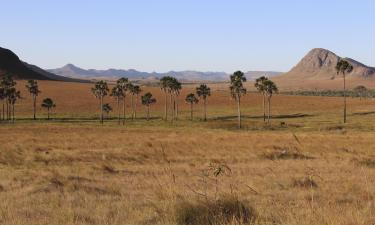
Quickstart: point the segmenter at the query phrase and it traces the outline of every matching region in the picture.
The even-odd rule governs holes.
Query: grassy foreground
[[[24,225],[91,224],[130,224],[171,224],[272,224],[303,225],[327,224],[331,225],[364,224],[375,224],[375,135],[372,130],[366,131],[357,127],[327,126],[325,130],[318,126],[311,129],[296,128],[272,129],[237,131],[216,127],[196,125],[183,122],[181,126],[165,125],[161,122],[155,121],[154,126],[134,123],[127,127],[117,126],[114,122],[101,126],[95,123],[64,124],[60,123],[19,123],[0,126],[0,224]]]

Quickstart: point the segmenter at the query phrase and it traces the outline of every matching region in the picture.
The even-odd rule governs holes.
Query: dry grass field
[[[222,85],[214,86],[212,96],[209,100],[207,122],[200,121],[202,104],[197,105],[196,119],[192,122],[188,120],[189,108],[182,100],[192,90],[192,86],[184,87],[180,102],[181,113],[179,122],[163,122],[160,118],[163,113],[163,95],[158,88],[145,88],[156,96],[158,103],[152,107],[152,115],[156,117],[147,122],[143,119],[144,109],[139,105],[139,119],[127,121],[127,126],[117,125],[116,121],[106,121],[103,126],[96,122],[98,102],[90,92],[91,84],[77,84],[44,81],[39,83],[42,93],[38,98],[51,97],[56,101],[57,107],[53,116],[58,119],[49,122],[45,120],[31,121],[31,101],[25,90],[22,94],[24,98],[16,106],[16,114],[20,119],[14,124],[0,123],[0,224],[13,225],[56,225],[60,224],[77,225],[204,225],[208,224],[301,225],[375,225],[375,100],[348,99],[348,125],[341,124],[341,98],[323,97],[274,96],[272,110],[274,117],[270,125],[264,125],[262,120],[261,97],[252,92],[243,99],[244,130],[236,130],[235,104],[229,97],[227,89]],[[45,113],[38,107],[38,118],[45,118]],[[20,89],[24,91],[24,83],[19,81]],[[108,102],[115,103],[108,96]]]

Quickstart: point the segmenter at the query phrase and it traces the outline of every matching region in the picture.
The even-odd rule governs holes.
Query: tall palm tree
[[[10,89],[15,89],[16,83],[10,74],[5,74],[1,80],[0,83],[1,92],[2,92],[3,107],[2,111],[4,121],[5,119],[10,120],[11,118],[11,105],[9,101],[9,98],[13,91]],[[6,117],[5,115],[6,112]]]
[[[11,113],[8,114],[10,115],[9,117],[14,123],[15,119],[15,104],[17,100],[21,98],[20,91],[17,91],[15,87],[11,87],[13,88],[8,89],[7,93],[7,97],[10,108]]]
[[[241,111],[240,107],[241,103],[241,96],[245,95],[246,93],[246,88],[244,88],[243,83],[246,82],[246,78],[243,72],[239,71],[236,72],[230,76],[230,90],[232,97],[237,101],[237,105],[238,123],[238,127],[240,130],[241,126]]]
[[[100,113],[101,111],[100,120],[101,124],[103,124],[103,103],[104,97],[108,94],[109,90],[107,83],[105,81],[101,80],[101,81],[96,82],[94,86],[91,90],[95,97],[100,99]]]
[[[126,116],[126,94],[128,90],[128,85],[129,81],[128,78],[119,78],[121,79],[117,80],[117,85],[121,87],[123,96],[122,100],[123,110],[123,125],[125,124]]]
[[[190,104],[190,109],[191,113],[190,118],[191,116],[191,120],[193,120],[193,105],[198,103],[199,101],[197,97],[196,98],[195,94],[191,93],[187,95],[185,99],[186,103]]]
[[[130,83],[128,86],[129,91],[132,96],[131,97],[132,113],[132,119],[136,118],[136,111],[137,103],[139,95],[140,94],[142,90],[141,90],[140,86],[136,85],[134,85]],[[134,102],[134,97],[136,97],[135,101]]]
[[[344,59],[340,59],[337,64],[335,68],[336,68],[337,75],[342,74],[344,79],[342,80],[344,81],[343,83],[344,101],[344,110],[343,115],[344,119],[344,123],[346,123],[347,112],[346,91],[346,75],[347,73],[351,73],[353,71],[353,67],[348,61]]]
[[[159,84],[162,91],[164,92],[165,96],[165,106],[164,119],[167,120],[168,118],[168,93],[172,92],[170,90],[171,82],[173,79],[174,78],[169,76],[165,76],[160,79],[160,83]]]
[[[196,92],[198,96],[198,97],[203,99],[204,107],[204,121],[208,120],[207,119],[207,109],[206,111],[207,105],[207,97],[211,96],[211,89],[205,84],[201,84],[200,86],[196,88]]]
[[[173,108],[172,113],[173,117],[172,118],[178,119],[178,97],[182,88],[182,84],[175,78],[173,78],[170,84],[171,94],[173,101]]]
[[[35,121],[36,117],[36,99],[39,94],[41,91],[39,89],[38,84],[36,80],[28,80],[28,83],[26,85],[27,90],[29,91],[32,97],[33,101],[33,118]]]
[[[269,80],[266,80],[264,83],[264,89],[267,97],[268,105],[268,123],[270,122],[271,112],[271,99],[273,95],[273,94],[278,93],[278,89],[276,85],[273,81]]]
[[[45,98],[42,103],[41,105],[42,107],[47,109],[47,120],[51,119],[50,118],[50,111],[51,109],[56,107],[56,105],[52,99],[50,98]]]
[[[2,110],[0,110],[0,120],[4,120],[5,118],[4,119],[5,109],[5,101],[6,97],[5,93],[5,89],[0,85],[0,101],[2,101]]]
[[[150,116],[150,106],[155,103],[156,103],[156,99],[154,98],[153,97],[151,93],[149,92],[145,93],[141,98],[142,103],[145,107],[146,105],[147,111],[147,121],[149,120]]]
[[[263,117],[264,123],[266,120],[266,98],[265,83],[268,79],[268,78],[264,76],[260,76],[262,77],[257,78],[255,83],[254,85],[258,91],[258,92],[262,94],[263,98]]]
[[[120,108],[120,100],[124,98],[124,95],[122,86],[118,84],[116,84],[112,89],[110,95],[110,96],[115,97],[117,102],[118,116],[118,124],[120,124],[121,118],[120,113],[121,115]]]

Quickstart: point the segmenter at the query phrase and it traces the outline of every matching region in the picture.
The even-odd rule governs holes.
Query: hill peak
[[[331,51],[323,48],[315,48],[310,50],[307,55],[303,57],[301,61],[287,73],[282,76],[286,78],[301,79],[335,79],[336,75],[335,67],[338,61],[342,58]],[[349,58],[345,58],[352,64],[354,68],[352,72],[348,75],[351,77],[361,78],[365,78],[375,76],[375,69],[367,66],[361,63]]]

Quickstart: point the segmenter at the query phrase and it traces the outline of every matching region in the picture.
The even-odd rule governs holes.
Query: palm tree
[[[172,113],[173,117],[172,118],[178,119],[178,97],[182,88],[182,84],[175,78],[173,78],[170,83],[171,95],[173,99],[173,108]]]
[[[94,86],[91,90],[95,97],[100,99],[100,107],[101,113],[100,117],[100,121],[103,125],[103,101],[104,97],[108,94],[109,89],[107,84],[104,80],[96,82]]]
[[[38,95],[41,91],[39,89],[38,84],[36,80],[29,80],[27,84],[26,83],[26,87],[30,93],[32,97],[33,101],[33,118],[35,121],[36,117],[36,99]]]
[[[17,91],[15,87],[9,88],[6,95],[8,100],[9,106],[11,106],[10,111],[13,113],[9,113],[9,117],[14,123],[15,117],[15,104],[17,100],[21,98],[20,93],[20,91]]]
[[[264,123],[266,120],[266,98],[265,83],[268,79],[267,77],[263,76],[261,77],[256,79],[256,81],[254,85],[258,91],[258,92],[262,94],[263,98],[263,117]]]
[[[4,120],[5,118],[4,119],[5,115],[4,115],[5,113],[5,104],[4,102],[6,98],[5,91],[5,90],[1,85],[0,87],[0,99],[2,102],[2,110],[0,112],[0,120]]]
[[[271,99],[273,95],[273,94],[278,93],[278,89],[276,85],[273,81],[269,80],[266,80],[264,83],[264,89],[267,97],[268,103],[268,123],[270,122],[271,108]]]
[[[9,96],[12,92],[11,89],[15,89],[16,83],[10,74],[5,74],[1,80],[0,83],[0,99],[1,99],[3,103],[2,110],[2,119],[5,120],[5,119],[9,120],[11,117],[11,106],[9,102]],[[5,106],[6,104],[6,108]]]
[[[140,86],[136,85],[134,85],[130,83],[128,86],[129,91],[132,96],[131,97],[132,113],[132,119],[136,118],[136,111],[137,103],[139,95],[140,94],[142,90],[141,90]],[[136,96],[136,100],[134,102],[134,96]]]
[[[51,109],[56,107],[56,105],[51,98],[45,98],[42,103],[41,105],[42,107],[47,109],[47,120],[51,119],[50,118],[50,111]]]
[[[111,92],[110,96],[111,96],[115,97],[117,101],[118,117],[118,124],[120,124],[121,117],[120,114],[120,100],[124,98],[124,95],[122,86],[118,84],[117,84],[112,88]]]
[[[103,105],[102,110],[106,113],[107,119],[108,117],[110,112],[113,110],[111,106],[109,106],[111,105],[107,103]]]
[[[199,101],[197,97],[196,98],[195,94],[191,93],[187,95],[185,99],[185,100],[189,105],[190,103],[191,115],[191,120],[193,120],[193,105],[198,103]]]
[[[147,121],[149,120],[150,116],[150,106],[155,103],[156,103],[156,99],[154,98],[153,97],[151,93],[149,92],[148,92],[141,97],[142,104],[146,106],[147,110]]]
[[[207,97],[211,96],[211,89],[205,84],[201,84],[200,86],[196,88],[196,92],[198,96],[198,97],[203,99],[204,107],[204,121],[208,120],[207,119],[207,114],[206,110],[207,102]]]
[[[170,93],[170,84],[173,79],[174,78],[169,76],[165,76],[160,79],[160,83],[159,84],[162,91],[164,92],[165,96],[165,106],[164,119],[167,120],[168,116],[168,93]]]
[[[119,78],[121,79],[117,80],[117,85],[121,87],[123,96],[122,100],[124,101],[122,101],[123,107],[123,125],[125,124],[126,116],[126,94],[128,90],[128,85],[129,81],[128,78]]]
[[[344,111],[343,115],[344,119],[344,123],[346,123],[347,111],[346,94],[346,75],[347,73],[351,73],[353,71],[353,67],[348,61],[344,59],[340,59],[337,64],[335,68],[336,68],[337,75],[342,74],[344,79],[343,78],[344,84],[343,83],[344,101]]]
[[[13,79],[11,74],[6,74],[2,79],[0,82],[1,94],[1,98],[3,101],[3,107],[2,111],[4,121],[5,119],[5,112],[6,114],[6,120],[10,120],[12,116],[12,108],[14,108],[14,104],[12,104],[12,101],[16,101],[19,97],[16,96],[20,94],[20,92],[16,90],[15,85],[16,87],[16,83]],[[6,113],[5,110],[5,104],[6,106]],[[14,110],[13,113],[14,115]]]
[[[241,126],[241,109],[240,111],[241,96],[246,94],[246,88],[243,87],[243,83],[246,82],[246,78],[243,72],[239,71],[238,71],[231,75],[230,78],[230,91],[232,96],[237,102],[238,122],[238,127],[240,130]]]

